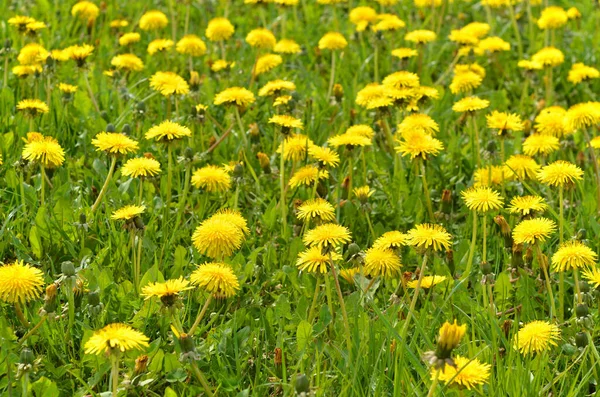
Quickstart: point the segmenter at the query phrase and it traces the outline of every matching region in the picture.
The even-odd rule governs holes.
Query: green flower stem
[[[328,274],[326,272],[325,277],[325,284],[327,300],[329,311],[333,318],[334,317],[333,302],[333,296],[331,286],[330,278]],[[330,330],[333,329],[333,320],[330,324]]]
[[[328,89],[327,94],[327,100],[328,102],[332,94],[333,87],[335,78],[335,69],[336,63],[335,61],[336,55],[335,51],[332,50],[331,55],[331,64],[330,77]]]
[[[460,280],[463,281],[469,277],[471,272],[474,255],[476,243],[477,231],[477,214],[473,210],[472,214],[473,218],[472,232],[472,236],[466,268],[464,273]]]
[[[472,139],[474,139],[476,148],[476,153],[473,155],[475,155],[472,161],[477,163],[477,167],[480,168],[481,166],[480,150],[479,131],[477,122],[476,118],[473,114],[471,117],[472,122],[473,134],[474,134]]]
[[[112,388],[111,386],[112,393],[112,397],[117,397],[118,393],[119,375],[119,358],[118,354],[114,353],[112,354],[111,355],[111,380]]]
[[[140,177],[139,180],[139,184],[138,201],[138,205],[141,205],[143,198],[143,177]]]
[[[239,109],[236,105],[235,110],[236,119],[238,124],[238,126],[239,130],[240,128],[240,134],[242,138],[244,146],[245,147],[247,147],[248,141],[245,133],[245,129],[240,115]]]
[[[84,78],[90,99],[97,113],[100,113],[100,109],[90,84],[89,79],[88,73],[89,72],[85,71],[83,72]]]
[[[578,304],[582,304],[583,303],[581,290],[580,289],[579,280],[578,269],[574,269],[573,271],[574,275],[574,284],[576,293],[577,301]]]
[[[40,162],[40,173],[41,193],[41,206],[44,206],[45,202],[45,169],[43,163]]]
[[[194,323],[190,329],[188,333],[188,335],[193,335],[193,334],[197,328],[205,314],[207,310],[209,305],[212,301],[213,297],[212,295],[213,294],[209,295],[204,304],[201,310],[198,314]]]
[[[318,273],[316,274],[315,283],[315,289],[311,305],[308,314],[308,322],[312,324],[312,322],[314,319],[314,313],[318,299],[318,297],[320,289],[320,274]]]
[[[517,22],[514,8],[512,4],[509,0],[508,5],[511,21],[513,27],[517,42],[519,60],[523,58],[523,48],[522,41]]]
[[[353,161],[353,154],[351,151],[348,157],[348,173],[349,177],[348,184],[348,190],[347,197],[348,201],[350,201],[352,196],[353,182],[353,170],[354,166]]]
[[[547,66],[545,72],[545,94],[546,106],[550,106],[552,103],[552,94],[553,96],[552,90],[553,92],[552,85],[552,68],[551,66]]]
[[[25,371],[25,372],[21,378],[21,383],[22,389],[21,396],[24,397],[28,397],[29,395],[28,391],[29,381],[30,380],[29,375],[29,371]]]
[[[422,158],[420,159],[421,177],[423,185],[423,188],[426,199],[427,208],[429,216],[431,222],[434,222],[435,218],[433,210],[431,198],[429,189],[426,177],[426,173],[425,160]]]
[[[351,334],[347,312],[340,286],[339,281],[335,267],[332,257],[331,252],[329,252],[329,259],[331,272],[333,277],[339,301],[342,314],[345,332],[346,344],[347,344],[348,354],[351,355],[352,351],[352,343]]]
[[[44,315],[37,324],[26,333],[18,342],[19,346],[23,344],[27,339],[29,337],[39,329],[44,323],[47,319],[47,315]]]
[[[439,377],[441,370],[436,370],[435,373],[435,375],[429,390],[427,396],[428,397],[433,397],[435,393],[435,390],[439,382]]]
[[[487,218],[486,214],[483,214],[483,220],[482,224],[483,234],[483,244],[482,259],[482,263],[487,263]]]
[[[198,380],[201,384],[207,396],[211,397],[215,396],[214,395],[211,390],[205,377],[198,367],[195,361],[192,360],[191,365],[194,371],[194,373]]]
[[[379,41],[376,41],[374,51],[374,58],[373,56],[374,64],[374,81],[377,82],[379,81],[379,50],[378,52],[379,45]]]
[[[15,302],[14,307],[17,317],[21,323],[24,327],[29,328],[30,326],[30,324],[26,318],[22,310],[19,302]]]
[[[27,208],[25,196],[24,183],[24,172],[22,169],[19,173],[19,177],[20,191],[21,204],[23,208],[23,212],[27,214]]]
[[[171,202],[172,196],[172,191],[171,193],[172,185],[172,171],[173,166],[172,161],[173,163],[172,156],[172,144],[168,143],[167,146],[167,155],[168,159],[167,174],[167,186],[166,207],[167,213],[168,213]]]
[[[423,256],[422,266],[421,266],[418,280],[415,288],[413,297],[410,304],[409,309],[404,325],[402,329],[401,336],[403,346],[406,345],[406,338],[408,330],[412,317],[414,317],[414,312],[420,291],[421,287],[422,279],[423,279],[427,263],[427,252]]]
[[[564,188],[562,184],[559,187],[559,241],[562,245],[564,238],[564,207],[563,202]],[[564,298],[565,294],[564,283],[564,272],[559,272],[559,298],[558,317],[561,322],[564,318]],[[576,284],[576,289],[578,286]]]
[[[177,214],[177,220],[175,226],[177,227],[182,216],[186,204],[189,191],[192,165],[190,163],[186,165],[186,167],[184,184],[184,188],[179,201],[179,206]]]
[[[550,279],[548,271],[548,266],[545,258],[541,251],[539,243],[535,243],[534,246],[538,262],[544,274],[546,288],[548,293],[549,298],[551,307],[550,317],[551,321],[557,312],[555,305],[554,297],[552,289],[550,282]]]
[[[110,167],[105,181],[98,196],[91,209],[92,214],[97,209],[101,202],[103,197],[105,194],[108,188],[109,183],[112,178],[115,169],[116,163],[116,156],[112,156]]]
[[[285,237],[287,229],[287,210],[285,201],[286,197],[285,182],[285,169],[284,154],[285,136],[282,135],[281,151],[280,158],[280,168],[279,172],[280,174],[280,198],[279,202],[281,214],[282,232],[282,237]]]

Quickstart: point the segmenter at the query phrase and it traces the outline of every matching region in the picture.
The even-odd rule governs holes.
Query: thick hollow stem
[[[19,302],[15,302],[14,307],[17,317],[23,326],[27,328],[31,325],[30,324],[26,318],[22,310]]]
[[[314,312],[317,304],[319,292],[320,290],[320,276],[317,272],[315,283],[315,290],[313,296],[312,302],[309,310],[308,317],[308,322],[312,324],[312,322],[314,318]]]
[[[88,94],[97,113],[100,113],[100,109],[97,101],[94,94],[89,81],[88,72],[84,70],[84,78],[88,92]]]
[[[483,244],[482,259],[482,263],[487,263],[487,217],[484,213],[483,218],[482,226],[483,232]]]
[[[598,165],[598,162],[595,150],[591,145],[590,137],[587,128],[583,130],[587,146],[590,152],[590,156],[592,160],[593,169],[596,177],[597,201],[597,210],[600,214],[600,169]]]
[[[329,84],[327,94],[327,98],[328,102],[332,94],[333,87],[335,78],[335,61],[336,55],[335,51],[332,51],[331,56],[331,67]]]
[[[346,342],[348,350],[348,354],[351,354],[352,344],[351,335],[348,317],[343,297],[340,286],[339,281],[333,260],[332,260],[331,251],[329,254],[329,259],[331,271],[334,281],[340,305],[340,309],[342,313],[343,321],[344,325]]]
[[[40,188],[41,194],[41,206],[44,206],[45,202],[45,169],[43,163],[40,163],[40,176],[41,190]]]
[[[118,393],[119,375],[119,358],[117,354],[112,354],[111,357],[111,375],[112,389],[111,387],[112,393],[112,397],[117,397]]]
[[[205,377],[198,367],[195,361],[192,361],[191,364],[194,371],[194,373],[196,377],[201,384],[207,396],[211,397],[215,396],[214,395],[211,390]]]
[[[168,167],[167,172],[167,186],[166,207],[168,212],[170,205],[172,197],[172,191],[171,193],[172,185],[172,166],[173,168],[172,161],[172,146],[171,144],[167,144]]]
[[[550,302],[551,313],[550,314],[551,321],[556,314],[556,308],[548,271],[548,267],[545,256],[542,254],[540,246],[536,243],[534,245],[537,258],[539,266],[541,267],[544,274],[546,288]]]
[[[420,158],[421,175],[423,186],[424,193],[426,200],[427,208],[430,220],[430,222],[434,222],[435,220],[430,193],[427,181],[426,174],[425,160]]]
[[[481,150],[480,148],[479,133],[477,121],[477,120],[474,114],[471,117],[474,135],[475,144],[476,148],[476,159],[477,167],[480,168],[481,166],[481,161],[480,154]]]
[[[194,323],[190,329],[188,333],[188,335],[193,335],[193,334],[197,328],[205,314],[207,310],[209,305],[212,301],[213,297],[214,296],[210,295],[209,296],[205,302],[201,310],[198,314]]]
[[[417,281],[417,284],[415,288],[413,297],[410,304],[408,313],[402,331],[401,335],[402,339],[402,343],[406,344],[406,337],[411,320],[414,316],[414,312],[420,291],[421,287],[422,279],[423,279],[427,263],[427,252],[423,256],[422,264],[420,270],[419,277]]]
[[[285,187],[285,161],[284,157],[285,152],[284,150],[285,140],[285,136],[282,135],[281,151],[280,158],[280,171],[279,169],[280,177],[280,200],[279,202],[281,214],[282,230],[282,237],[285,237],[286,233],[287,225],[287,209],[285,199],[286,192]]]
[[[461,281],[465,280],[469,277],[471,272],[474,255],[476,243],[477,231],[477,214],[473,210],[472,214],[473,218],[472,232],[472,236],[466,268],[464,273],[462,277],[461,276]]]
[[[91,209],[91,212],[95,212],[95,211],[101,203],[102,199],[106,192],[108,188],[110,181],[112,178],[116,164],[116,156],[112,156],[111,162],[109,170],[105,181],[98,196]]]

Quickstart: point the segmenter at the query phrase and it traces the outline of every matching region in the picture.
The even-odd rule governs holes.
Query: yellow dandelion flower
[[[89,1],[78,1],[71,9],[71,15],[87,21],[88,23],[92,23],[96,20],[98,16],[100,11],[98,6],[93,3]]]
[[[575,181],[583,179],[584,172],[578,167],[576,165],[566,161],[558,160],[540,169],[537,175],[538,179],[543,183],[552,186],[561,186],[574,184]]]
[[[567,10],[567,14],[568,18],[572,20],[581,18],[582,16],[581,12],[575,7],[572,7]]]
[[[404,118],[400,124],[398,124],[397,129],[398,133],[401,135],[415,129],[421,130],[425,133],[430,135],[434,135],[439,131],[439,127],[438,123],[433,120],[430,116],[425,114],[416,113],[408,116]]]
[[[596,253],[591,249],[579,241],[568,241],[561,245],[552,257],[552,266],[554,271],[559,272],[581,268],[587,266],[591,266],[595,264],[598,258]]]
[[[210,219],[219,220],[230,223],[238,227],[243,234],[248,235],[250,232],[246,220],[238,210],[228,208],[224,208],[219,210],[214,214],[212,215]]]
[[[372,127],[371,127],[367,125],[360,124],[356,124],[358,125],[353,125],[348,128],[345,132],[345,134],[352,135],[356,135],[363,136],[369,139],[371,139],[374,137],[375,133]]]
[[[223,258],[231,256],[233,252],[240,248],[244,237],[242,230],[234,224],[226,220],[218,218],[209,218],[200,224],[195,230],[192,236],[192,240],[193,244],[200,253],[212,258]]]
[[[7,264],[0,266],[0,300],[10,303],[19,303],[24,304],[29,301],[36,299],[40,294],[43,288],[44,282],[42,271],[22,261],[17,260],[12,264]]]
[[[160,39],[160,38],[152,41],[148,44],[147,51],[149,55],[153,55],[160,52],[164,52],[168,50],[176,44],[172,40],[168,39]]]
[[[400,59],[406,59],[414,57],[418,55],[418,51],[414,49],[408,48],[399,48],[392,50],[391,55]]]
[[[577,84],[584,81],[592,79],[596,79],[600,77],[600,71],[594,67],[588,66],[582,63],[574,63],[568,73],[567,80],[573,84]]]
[[[299,187],[303,185],[309,186],[317,182],[322,179],[326,179],[330,176],[327,170],[322,170],[317,167],[313,165],[307,165],[297,170],[292,176],[289,181],[289,186],[293,188]]]
[[[391,249],[373,247],[366,251],[364,261],[364,267],[365,275],[375,277],[381,276],[385,278],[397,276],[400,271],[401,267],[400,257]]]
[[[298,258],[295,265],[302,271],[305,271],[313,273],[319,273],[326,274],[332,261],[338,261],[342,259],[342,256],[338,253],[334,251],[331,252],[331,260],[329,254],[324,254],[319,246],[314,246],[298,254]]]
[[[454,75],[451,83],[449,87],[452,93],[456,94],[457,93],[469,92],[481,85],[483,79],[480,75],[476,73],[471,71],[463,72]]]
[[[490,376],[491,365],[485,363],[481,363],[477,358],[473,359],[466,358],[459,355],[453,358],[455,366],[445,365],[443,369],[432,369],[432,378],[438,375],[438,379],[448,385],[456,384],[460,387],[470,390],[480,385],[487,383]],[[434,371],[440,371],[440,373],[436,375]]]
[[[444,147],[441,141],[432,137],[432,136],[420,129],[415,129],[403,132],[403,140],[400,141],[399,146],[395,147],[396,152],[400,153],[404,156],[410,155],[411,160],[419,157],[426,160],[428,155],[436,156]]]
[[[356,31],[360,32],[365,30],[369,24],[377,20],[377,14],[376,10],[370,7],[366,6],[360,6],[352,9],[349,14],[349,18],[352,24],[356,25]]]
[[[365,186],[360,186],[353,189],[353,193],[357,198],[358,199],[363,202],[366,202],[367,199],[373,195],[375,191],[369,186],[367,185],[363,185]]]
[[[486,167],[477,169],[473,174],[475,187],[487,186],[498,185],[502,184],[504,180],[508,179],[508,175],[504,166],[488,166]]]
[[[48,51],[41,45],[37,43],[29,43],[22,48],[19,53],[17,57],[19,64],[24,65],[36,65],[44,62],[49,55]]]
[[[145,299],[149,299],[153,297],[158,297],[164,305],[168,307],[172,306],[176,303],[179,296],[182,292],[193,288],[188,280],[183,279],[183,277],[176,279],[170,279],[163,282],[158,282],[150,283],[144,286],[141,291],[141,296],[145,297]]]
[[[532,56],[531,61],[539,63],[546,67],[552,67],[560,65],[564,62],[564,54],[559,49],[549,46],[551,47],[545,47],[540,50]]]
[[[20,31],[23,32],[26,30],[26,26],[31,23],[37,21],[33,18],[28,16],[16,15],[16,16],[9,18],[7,22],[8,22],[9,25],[14,26]]]
[[[516,177],[520,179],[536,178],[537,173],[540,167],[533,158],[525,155],[513,155],[505,161],[505,171],[507,175],[511,178]]]
[[[316,198],[304,202],[298,207],[296,215],[297,215],[298,219],[302,220],[306,222],[316,219],[323,221],[333,221],[335,218],[335,210],[332,204],[325,200],[321,198]]]
[[[332,137],[328,139],[328,144],[336,148],[341,146],[352,147],[358,147],[371,146],[372,144],[371,139],[363,135],[360,135],[356,133],[351,133],[345,132],[345,133]]]
[[[84,349],[86,354],[95,354],[100,355],[117,351],[124,352],[129,350],[140,349],[144,347],[148,347],[149,338],[142,333],[125,324],[113,323],[95,332],[85,344]]]
[[[283,60],[281,56],[276,54],[266,54],[259,57],[256,61],[253,72],[257,76],[265,73],[270,71],[281,64]]]
[[[525,244],[525,243],[533,245],[539,242],[544,242],[556,229],[556,225],[552,220],[541,217],[521,221],[513,230],[512,235],[515,243],[520,244]]]
[[[26,77],[32,75],[41,73],[43,71],[43,67],[40,65],[18,65],[12,68],[12,73],[19,77]]]
[[[527,60],[520,60],[517,65],[520,68],[530,71],[543,69],[544,65],[540,62],[539,61]]]
[[[473,187],[461,192],[461,195],[468,209],[474,211],[482,213],[502,208],[503,204],[503,199],[498,192],[488,187]]]
[[[188,34],[178,41],[176,45],[176,52],[187,55],[196,57],[201,56],[205,54],[207,49],[206,45],[202,39],[197,36],[193,34]]]
[[[438,275],[432,276],[424,276],[421,281],[420,288],[424,289],[428,289],[433,287],[445,281],[447,278],[446,276]],[[416,289],[418,280],[412,280],[407,283],[408,288]]]
[[[539,154],[543,155],[547,155],[557,150],[560,146],[558,137],[552,135],[538,134],[532,134],[524,141],[522,146],[524,154],[530,156],[534,156]]]
[[[600,286],[600,268],[596,267],[590,267],[582,272],[583,277],[588,283],[593,284],[595,288],[599,288]]]
[[[253,93],[245,88],[237,87],[231,87],[222,91],[215,96],[214,103],[215,105],[228,104],[236,104],[234,105],[245,107],[255,102],[255,98]]]
[[[75,93],[78,89],[78,86],[73,85],[64,83],[59,83],[58,87],[61,92],[65,94],[71,94]]]
[[[340,164],[340,159],[339,154],[327,147],[322,147],[313,145],[308,148],[308,153],[311,158],[317,161],[324,166],[336,167]]]
[[[309,139],[306,135],[298,134],[292,134],[286,138],[283,147],[283,152],[284,160],[288,161],[290,160],[295,161],[299,161],[305,158],[308,151],[314,145],[313,141]],[[276,151],[276,153],[282,154],[282,145],[280,144]]]
[[[232,181],[231,182],[231,177],[225,169],[221,167],[213,165],[208,165],[195,171],[192,176],[191,181],[196,188],[201,188],[209,192],[224,192],[230,189]]]
[[[158,175],[161,171],[160,164],[156,159],[152,158],[144,157],[134,158],[130,159],[125,163],[121,169],[121,173],[125,176],[130,176],[134,178],[145,177],[150,177]]]
[[[177,74],[172,72],[165,72],[159,71],[150,77],[150,87],[156,91],[160,92],[162,96],[168,97],[175,94],[178,95],[185,95],[189,93],[189,86],[185,79]]]
[[[509,212],[515,214],[520,214],[524,216],[532,214],[536,212],[540,213],[546,210],[548,206],[543,198],[539,196],[527,195],[528,196],[513,197],[508,208]]]
[[[538,133],[546,135],[552,135],[559,138],[568,133],[569,131],[566,124],[566,116],[567,112],[564,108],[557,106],[552,106],[544,109],[535,117],[535,129]]]
[[[167,120],[158,125],[152,127],[145,133],[145,138],[151,140],[153,139],[160,142],[166,142],[191,136],[191,130],[188,128],[177,123]]]
[[[485,108],[489,107],[490,103],[489,101],[475,96],[472,96],[463,98],[455,103],[452,107],[453,111],[461,113],[468,112],[473,112],[479,110],[485,109]]]
[[[144,65],[142,60],[134,54],[123,54],[115,56],[111,60],[111,65],[120,70],[131,71],[140,71],[144,69]]]
[[[341,33],[335,32],[329,32],[324,35],[318,42],[318,48],[322,50],[326,49],[329,50],[339,50],[343,49],[348,45],[347,41]]]
[[[78,67],[83,67],[88,57],[92,54],[94,50],[94,46],[86,44],[81,45],[77,45],[69,47],[69,53],[70,59],[74,60]]]
[[[162,29],[168,25],[169,21],[167,17],[163,12],[156,10],[151,10],[146,12],[142,15],[140,19],[139,24],[139,28],[145,31],[150,31]]]
[[[392,14],[380,14],[376,16],[379,21],[372,26],[372,30],[376,32],[390,31],[394,31],[405,27],[407,24],[396,15]]]
[[[504,135],[508,131],[518,132],[524,130],[524,124],[521,119],[521,117],[516,114],[512,113],[494,111],[486,116],[487,124],[488,129],[489,128],[498,130],[498,135]]]
[[[35,140],[27,143],[24,148],[22,154],[23,158],[27,160],[41,163],[44,167],[53,168],[62,165],[65,159],[64,154],[65,154],[64,150],[54,138],[50,137],[43,137],[43,139]]]
[[[290,115],[274,115],[269,119],[269,123],[278,125],[282,127],[289,128],[287,129],[294,128],[303,129],[303,124],[301,120]]]
[[[276,39],[273,33],[269,30],[265,28],[258,28],[249,32],[245,39],[247,43],[253,47],[260,49],[265,49],[272,50],[276,43]]]
[[[110,154],[126,154],[136,152],[139,148],[138,142],[121,133],[114,133],[100,132],[91,142],[97,149],[97,151],[104,151]]]
[[[408,245],[411,245],[416,247],[425,249],[432,248],[436,251],[444,249],[449,249],[451,245],[451,236],[442,226],[435,224],[418,224],[408,232],[406,241]]]
[[[406,71],[399,71],[386,76],[382,82],[383,85],[395,88],[411,88],[418,87],[420,84],[418,75],[414,73]]]
[[[199,266],[190,276],[190,281],[194,284],[200,287],[217,298],[229,298],[235,295],[240,288],[239,281],[232,268],[228,265],[224,263],[214,263],[210,262]]]
[[[347,227],[332,223],[326,223],[307,231],[303,239],[304,243],[309,247],[330,248],[335,248],[351,241],[351,234]]]
[[[340,270],[339,275],[346,281],[351,284],[353,284],[355,275],[359,273],[361,268],[357,267],[353,267],[355,268],[341,269]]]
[[[560,337],[560,329],[555,325],[545,321],[536,320],[528,323],[520,329],[514,339],[514,348],[524,355],[539,353],[548,350],[553,346],[557,346],[557,341]]]
[[[280,39],[275,45],[273,49],[274,53],[287,54],[297,54],[303,52],[299,44],[293,40],[289,39]]]
[[[110,22],[110,27],[116,29],[125,27],[129,26],[129,22],[127,20],[123,19],[115,19]]]
[[[368,109],[375,109],[390,106],[395,102],[391,95],[391,88],[375,83],[367,85],[357,93],[355,102],[359,105]]]
[[[20,101],[19,101],[16,107],[17,109],[26,113],[27,115],[32,116],[48,113],[49,109],[48,105],[44,102],[40,100],[36,99],[25,99]]]
[[[591,126],[594,126],[600,123],[600,102],[584,102],[586,103],[581,103],[571,106],[566,113],[565,118],[566,131],[573,131],[582,130]]]
[[[375,240],[373,244],[373,248],[390,249],[396,249],[402,246],[407,244],[408,235],[399,231],[390,231],[385,233]]]
[[[143,206],[132,205],[128,205],[113,212],[110,219],[117,220],[130,220],[135,218],[139,216],[144,212],[146,207],[142,205]]]
[[[233,34],[235,30],[234,27],[228,19],[221,17],[210,19],[205,32],[206,37],[211,41],[216,42],[225,41],[229,39]]]
[[[510,43],[505,41],[499,37],[492,36],[484,39],[480,40],[476,47],[473,50],[476,55],[482,55],[486,53],[494,53],[504,51],[510,51]]]
[[[293,91],[296,89],[296,85],[290,81],[282,80],[278,79],[278,80],[269,81],[260,89],[258,95],[262,97],[267,96],[274,96],[278,95],[283,91]]]
[[[404,37],[405,40],[419,44],[424,44],[436,40],[437,36],[435,32],[428,30],[415,30],[407,33]]]
[[[130,32],[123,34],[119,39],[119,45],[122,46],[128,46],[135,43],[139,42],[141,40],[141,36],[139,33],[135,32]]]
[[[543,9],[541,13],[540,17],[537,21],[538,27],[543,30],[553,29],[557,29],[563,27],[567,23],[569,18],[567,12],[561,7],[555,6],[551,6]]]

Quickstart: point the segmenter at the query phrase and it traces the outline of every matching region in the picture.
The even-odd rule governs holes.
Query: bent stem
[[[191,336],[194,333],[205,314],[207,310],[209,305],[212,301],[213,297],[212,293],[207,299],[201,310],[198,314],[195,321],[190,330],[187,334]]]
[[[423,185],[424,193],[426,198],[427,208],[431,222],[434,222],[434,215],[430,193],[426,177],[426,174],[425,159],[421,158],[420,160],[421,172],[421,177]]]
[[[27,319],[26,319],[22,310],[19,302],[15,302],[14,307],[17,317],[23,326],[27,328],[31,325],[30,324]]]
[[[556,314],[556,310],[554,298],[551,286],[550,281],[546,260],[540,249],[539,243],[534,244],[537,259],[539,264],[544,274],[545,282],[546,287],[550,301],[551,307],[550,319],[552,320]]]
[[[194,373],[198,380],[201,384],[207,396],[211,397],[214,396],[214,395],[211,390],[205,377],[198,367],[195,361],[191,360],[191,365],[194,371]]]
[[[341,290],[339,281],[333,260],[331,252],[329,252],[329,259],[331,270],[332,275],[334,280],[342,314],[345,332],[346,342],[349,356],[351,355],[352,349],[351,335],[348,317],[343,297]]]
[[[18,344],[21,345],[26,341],[29,336],[30,336],[42,326],[47,319],[47,315],[44,315],[36,325],[30,330],[19,340]]]
[[[112,178],[116,164],[116,156],[113,156],[111,160],[110,168],[105,181],[98,196],[91,209],[92,214],[97,209],[101,202],[103,197],[105,194],[108,188],[109,183]]]
[[[469,255],[467,261],[467,266],[463,275],[461,278],[461,282],[465,280],[469,277],[472,267],[475,249],[477,233],[477,214],[473,210],[472,214],[473,218],[472,233],[472,237],[470,246],[469,251]]]

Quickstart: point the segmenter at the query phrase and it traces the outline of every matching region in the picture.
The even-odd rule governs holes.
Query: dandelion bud
[[[107,123],[110,119],[108,113],[105,111],[101,111],[100,115],[102,119],[106,121]],[[112,131],[105,131],[108,132],[114,132],[114,126]]]
[[[92,306],[96,306],[100,305],[100,296],[98,291],[90,291],[88,294],[87,299],[88,305]]]
[[[524,261],[525,259],[525,264],[530,268],[533,262],[533,251],[531,247],[528,247],[525,254]]]
[[[244,169],[241,163],[236,163],[233,169],[233,170],[232,174],[234,178],[242,178],[244,173]]]
[[[282,370],[282,352],[281,348],[275,348],[274,353],[274,364],[277,376],[281,378]]]
[[[452,209],[452,193],[449,189],[444,189],[442,192],[441,198],[442,208],[442,212],[446,214],[450,214]]]
[[[487,147],[487,151],[491,153],[495,153],[497,150],[497,148],[496,141],[492,140],[490,142],[489,140]],[[502,135],[499,137],[503,138],[506,136]]]
[[[577,347],[580,348],[586,347],[588,344],[588,338],[586,333],[584,332],[580,332],[576,334],[575,338],[575,342]]]
[[[21,350],[19,358],[19,364],[20,364],[24,366],[33,365],[33,364],[35,360],[35,356],[32,350],[26,347]]]
[[[86,214],[82,212],[83,213],[80,213],[79,217],[79,221],[81,224],[85,224],[87,221]]]
[[[587,305],[585,304],[578,304],[575,309],[577,317],[580,318],[587,317],[589,314],[589,309]]]
[[[294,384],[296,392],[296,393],[300,394],[301,393],[309,393],[310,389],[310,385],[308,377],[304,374],[297,374],[295,380]]]
[[[48,56],[45,61],[46,65],[50,68],[54,67],[55,63],[54,57]]]
[[[197,90],[201,84],[202,82],[202,80],[199,75],[198,72],[194,71],[191,71],[190,74],[189,84],[191,89],[193,90]]]
[[[344,92],[343,88],[341,84],[335,84],[333,87],[333,94],[337,102],[339,102],[342,100],[344,93]]]
[[[586,239],[587,235],[587,232],[585,228],[582,228],[578,230],[576,238],[578,240],[582,240]]]
[[[492,274],[492,267],[490,263],[486,261],[481,263],[481,268],[482,274],[487,275],[485,276]]]
[[[69,261],[66,261],[61,264],[61,271],[64,276],[69,277],[75,276],[76,272],[75,273],[75,268],[73,263]]]
[[[436,353],[436,357],[439,359],[444,360],[451,357],[452,350],[456,348],[465,334],[467,326],[466,325],[458,325],[455,319],[453,323],[445,322],[439,330],[438,341]]]
[[[107,124],[106,129],[105,127],[106,132],[110,133],[114,133],[116,131],[115,127],[112,123],[108,123],[110,124]]]
[[[180,336],[179,340],[182,351],[182,352],[187,353],[191,352],[195,350],[195,345],[192,337],[186,333],[182,333]]]
[[[3,46],[6,52],[12,48],[12,40],[10,39],[6,39]]]
[[[134,374],[138,375],[146,371],[147,369],[149,358],[147,355],[143,354],[143,355],[138,356],[135,361]]]
[[[586,163],[587,162],[585,153],[581,151],[579,151],[576,156],[576,164],[580,167],[584,168]]]
[[[584,281],[580,281],[579,284],[580,291],[583,293],[588,293],[590,290],[589,284],[588,283]]]
[[[257,123],[251,123],[249,126],[249,133],[250,137],[253,142],[258,142],[260,137],[260,130]]]
[[[264,153],[263,152],[259,152],[258,154],[257,152],[257,158],[261,167],[261,168],[265,174],[269,174],[271,173],[270,160],[268,156]]]
[[[188,147],[187,146],[184,150],[183,154],[186,159],[190,161],[193,160],[194,154],[194,152],[192,148]]]
[[[137,230],[144,230],[145,226],[145,225],[141,217],[137,216],[133,219],[133,223]]]
[[[512,247],[513,243],[510,226],[506,220],[502,215],[496,215],[498,216],[494,217],[494,221],[499,227],[502,235],[504,239],[505,247],[507,249]]]
[[[348,258],[352,258],[356,255],[361,251],[359,246],[355,243],[352,243],[348,245],[347,250],[347,254]]]
[[[130,124],[126,123],[123,127],[122,129],[122,133],[127,135],[131,134],[131,128]]]

